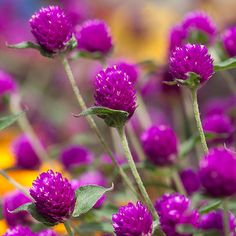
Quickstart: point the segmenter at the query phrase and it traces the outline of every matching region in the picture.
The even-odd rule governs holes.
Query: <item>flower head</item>
[[[199,217],[199,213],[195,210],[191,210],[190,207],[190,200],[183,195],[176,193],[172,193],[174,194],[164,194],[160,199],[156,201],[155,207],[160,218],[160,224],[161,228],[166,235],[169,236],[186,236],[186,234],[181,234],[177,233],[177,226],[183,224],[188,224],[194,226],[192,227],[197,227]]]
[[[15,227],[7,230],[7,232],[2,236],[37,236],[36,234],[31,231],[29,227],[24,227],[20,225],[19,225]]]
[[[221,38],[223,45],[223,46],[225,50],[229,56],[234,57],[236,56],[236,42],[235,44],[236,38],[236,26],[234,26],[226,30],[225,31],[223,34]]]
[[[0,96],[5,95],[7,93],[11,93],[16,91],[17,87],[17,86],[14,80],[13,79],[9,74],[2,70],[0,70]]]
[[[134,84],[130,81],[130,77],[122,70],[116,67],[118,66],[112,66],[114,67],[109,67],[99,72],[95,79],[95,105],[117,110],[121,110],[125,111],[129,113],[129,118],[132,116],[136,108],[136,92],[134,86]]]
[[[39,167],[41,163],[39,158],[37,154],[35,152],[30,142],[29,138],[25,135],[21,135],[14,141],[12,146],[16,161],[16,165],[21,168],[30,169],[35,169]]]
[[[46,229],[41,231],[36,235],[41,236],[57,236],[57,233],[50,229]]]
[[[170,52],[174,50],[175,48],[183,45],[184,44],[187,37],[187,31],[183,29],[182,25],[175,25],[175,26],[171,28],[169,36],[169,48]]]
[[[178,47],[171,53],[169,65],[170,67],[170,71],[172,74],[176,79],[187,80],[188,78],[188,73],[192,72],[196,74],[199,78],[201,84],[209,80],[213,74],[213,60],[208,52],[208,50],[204,45],[194,44],[188,44],[181,47]]]
[[[70,217],[73,212],[75,205],[75,193],[71,185],[67,179],[62,177],[61,173],[55,172],[55,173],[51,170],[49,170],[40,174],[34,182],[30,190],[30,195],[34,198],[37,211],[47,220],[52,223],[56,223],[63,222]]]
[[[148,129],[143,133],[141,137],[142,145],[147,156],[150,161],[157,165],[162,166],[169,165],[173,163],[175,161],[178,147],[177,146],[178,141],[176,136],[174,132],[170,127],[164,125],[161,125],[157,126],[153,126]]]
[[[117,213],[112,216],[113,225],[115,233],[118,236],[125,236],[123,235],[130,236],[151,236],[152,234],[152,229],[153,223],[152,216],[150,212],[141,202],[137,202],[135,206],[133,203],[128,203],[128,205],[120,207]]]
[[[31,27],[31,31],[40,46],[45,50],[50,53],[55,53],[64,50],[66,47],[67,42],[71,39],[73,30],[72,25],[69,19],[65,14],[63,10],[58,6],[49,6],[47,7],[43,7],[37,12],[32,16],[29,22]]]
[[[205,190],[208,194],[215,197],[219,197],[230,196],[236,193],[236,157],[234,153],[222,147],[217,148],[212,148],[206,156],[201,159],[199,173],[201,183]]]
[[[107,54],[112,48],[112,40],[109,27],[107,25],[104,21],[96,19],[92,19],[94,20],[89,20],[83,23],[79,28],[76,34],[76,37],[79,49],[82,50],[90,52],[99,52],[103,54]]]

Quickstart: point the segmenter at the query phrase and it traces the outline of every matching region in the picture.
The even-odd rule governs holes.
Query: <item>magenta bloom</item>
[[[213,60],[208,52],[208,50],[205,45],[193,44],[188,44],[181,47],[178,47],[171,53],[169,65],[170,67],[170,71],[174,78],[184,80],[188,79],[188,72],[192,72],[196,73],[199,77],[200,81],[201,84],[209,80],[213,74]]]
[[[170,51],[172,51],[177,47],[181,46],[185,43],[187,36],[187,31],[183,29],[182,25],[175,25],[175,26],[171,28],[169,38],[169,42],[170,46],[169,47]]]
[[[66,47],[67,42],[71,39],[73,30],[72,25],[69,19],[65,14],[63,10],[58,6],[49,6],[47,7],[43,7],[37,12],[32,16],[29,22],[31,27],[31,31],[40,46],[45,50],[50,53],[55,53],[64,50]]]
[[[15,82],[11,76],[9,74],[2,70],[0,70],[0,96],[5,95],[7,93],[11,93],[16,91],[17,90],[17,86]]]
[[[4,218],[7,222],[9,226],[13,227],[19,224],[25,224],[29,222],[29,215],[27,212],[11,213],[9,212],[14,210],[20,206],[26,203],[31,202],[31,200],[22,193],[18,191],[17,191],[7,194],[3,199],[3,204],[2,209]]]
[[[141,202],[137,202],[135,206],[133,203],[129,203],[125,206],[120,207],[117,213],[112,215],[113,227],[116,235],[119,236],[150,236],[152,235],[152,231],[153,221],[152,216],[150,212]]]
[[[188,33],[188,38],[192,38],[193,37],[192,34],[197,33],[203,34],[201,36],[205,37],[202,41],[197,43],[208,44],[212,44],[215,40],[217,32],[216,26],[212,19],[204,12],[200,11],[195,11],[187,14],[183,20],[182,25],[183,29],[187,31]]]
[[[112,165],[113,162],[112,161],[109,155],[107,154],[103,154],[101,157],[101,162],[103,166],[103,164],[108,165]],[[116,160],[120,166],[121,165],[127,163],[127,161],[125,157],[120,155],[115,154],[117,155],[115,155]]]
[[[143,133],[141,137],[142,145],[146,154],[148,159],[154,164],[159,166],[163,166],[173,164],[176,159],[178,150],[177,146],[178,142],[177,138],[174,132],[170,127],[164,125],[161,125],[157,126],[153,126],[148,129]]]
[[[221,40],[225,50],[230,57],[235,57],[236,55],[236,26],[234,26],[226,30],[225,31],[222,36]]]
[[[224,231],[223,215],[223,211],[219,209],[220,210],[213,211],[203,215],[200,217],[199,228],[205,230],[217,230],[220,234],[221,236],[225,236]],[[236,231],[235,233],[236,225],[236,219],[234,215],[230,212],[229,213],[229,223],[231,236],[236,236]]]
[[[60,159],[63,164],[65,168],[65,169],[70,170],[76,167],[78,167],[82,165],[89,165],[92,163],[93,157],[92,153],[90,151],[83,147],[78,145],[70,145],[63,149],[60,155]]]
[[[236,193],[236,157],[234,153],[222,147],[216,148],[211,149],[207,155],[203,157],[200,163],[199,175],[202,186],[205,188],[206,193],[214,197],[221,197],[230,196]]]
[[[121,110],[125,111],[129,113],[129,118],[132,116],[136,108],[136,92],[134,86],[129,77],[125,72],[119,69],[115,66],[109,67],[99,72],[95,79],[95,105],[117,110]]]
[[[36,235],[41,236],[57,236],[58,234],[52,230],[50,229],[46,229],[41,231]]]
[[[25,135],[24,134],[20,136],[14,141],[12,146],[13,150],[16,160],[16,165],[21,168],[30,169],[36,169],[40,166],[41,162],[38,156],[35,152],[30,142],[29,138]]]
[[[30,195],[34,198],[37,210],[42,216],[52,223],[56,223],[63,222],[70,217],[73,212],[75,205],[75,191],[73,190],[71,185],[67,179],[62,177],[61,173],[55,172],[55,173],[51,170],[49,170],[40,174],[34,182],[30,190]]]
[[[191,210],[190,206],[191,204],[190,200],[183,195],[176,193],[172,193],[174,194],[164,194],[161,198],[156,201],[155,207],[160,218],[160,225],[162,230],[166,235],[167,236],[186,236],[186,234],[180,234],[176,232],[178,225],[185,224],[191,225],[196,228],[198,224],[199,214],[196,210]]]
[[[77,34],[76,32],[76,37],[79,49],[82,50],[90,52],[99,52],[103,54],[106,54],[111,51],[112,47],[113,47],[112,42],[112,40],[109,27],[107,25],[104,21],[96,19],[92,19],[94,20],[89,20],[83,23],[78,30]]]
[[[6,233],[2,236],[37,236],[36,234],[31,231],[29,227],[24,227],[20,225],[13,228],[9,229],[8,229]]]

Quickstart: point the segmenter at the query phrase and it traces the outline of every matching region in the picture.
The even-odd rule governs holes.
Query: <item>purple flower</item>
[[[183,45],[184,44],[187,37],[187,31],[183,29],[182,25],[176,25],[170,30],[169,41],[169,45],[170,43],[169,48],[170,52],[174,50],[175,48]]]
[[[195,210],[191,210],[190,206],[191,204],[190,200],[183,195],[176,193],[172,193],[174,194],[164,194],[160,199],[156,201],[155,207],[160,218],[160,224],[161,228],[166,235],[167,236],[186,236],[186,234],[181,234],[177,232],[176,232],[178,225],[185,224],[192,225],[193,227],[197,227],[199,217],[199,213]]]
[[[220,210],[213,211],[208,213],[201,216],[199,224],[199,228],[205,230],[217,230],[220,234],[221,236],[225,236],[224,231],[223,215],[223,211],[219,209]],[[229,213],[229,219],[230,235],[232,236],[236,236],[235,230],[236,228],[236,219],[234,215],[230,212]]]
[[[178,141],[176,136],[173,130],[168,126],[162,125],[158,125],[160,126],[153,126],[148,129],[143,133],[141,137],[142,145],[146,154],[148,159],[154,164],[159,166],[163,166],[173,164],[176,159],[177,149],[178,149],[177,145]]]
[[[107,154],[103,154],[101,157],[101,161],[102,165],[106,164],[108,165],[112,165],[113,162],[112,161],[109,155]],[[127,163],[127,161],[125,157],[117,154],[115,156],[116,160],[120,166],[121,165]]]
[[[34,198],[37,210],[42,216],[52,223],[56,223],[63,222],[70,217],[73,212],[75,205],[75,191],[73,190],[71,185],[67,179],[62,177],[61,173],[56,172],[54,173],[51,169],[46,172],[41,173],[33,183],[32,187],[30,190],[30,195]]]
[[[116,235],[119,236],[150,236],[152,235],[152,231],[153,221],[152,216],[150,212],[141,202],[137,202],[135,206],[133,203],[128,203],[127,205],[120,207],[117,213],[112,215],[113,227]]]
[[[16,165],[21,168],[30,169],[37,169],[40,165],[41,164],[40,160],[38,156],[35,152],[30,142],[29,138],[25,135],[24,134],[20,136],[14,141],[12,146],[13,152],[15,156],[16,161]]]
[[[187,31],[188,33],[188,37],[186,38],[192,38],[194,34],[199,33],[204,35],[200,35],[201,37],[201,41],[197,40],[199,42],[198,43],[207,44],[212,44],[215,40],[217,32],[215,23],[213,21],[205,12],[199,11],[195,11],[187,14],[183,20],[182,25],[183,29]],[[194,44],[195,43],[197,43],[195,40]]]
[[[3,205],[2,207],[4,219],[6,220],[9,226],[13,227],[19,224],[25,224],[29,222],[29,215],[27,212],[11,213],[9,212],[14,210],[20,206],[26,203],[31,202],[31,200],[22,193],[18,191],[17,191],[7,194],[3,199]]]
[[[65,169],[70,170],[76,167],[83,165],[89,165],[92,163],[93,157],[92,153],[90,151],[83,147],[78,145],[70,145],[63,149],[60,155],[60,159],[63,164],[65,168]]]
[[[221,38],[223,46],[225,50],[228,54],[229,56],[234,57],[236,56],[236,26],[234,26],[226,30],[225,31],[222,36]]]
[[[208,50],[205,45],[193,44],[188,44],[181,47],[178,47],[171,53],[169,65],[170,67],[170,71],[172,74],[176,79],[187,80],[188,78],[188,72],[192,72],[198,75],[200,80],[201,84],[209,80],[213,74],[213,60],[208,52]]]
[[[46,229],[41,231],[36,235],[41,236],[57,236],[57,233],[50,229]]]
[[[0,70],[0,96],[5,95],[7,93],[11,93],[16,91],[17,90],[17,86],[15,82],[11,76],[9,74],[2,70]]]
[[[14,228],[8,229],[6,233],[2,236],[36,236],[36,234],[31,231],[29,227],[24,227],[20,225],[15,227]]]
[[[180,172],[180,177],[186,191],[187,191],[188,195],[190,195],[195,192],[199,190],[200,186],[200,180],[198,174],[192,169],[185,169]]]
[[[95,79],[95,106],[101,106],[106,107],[112,109],[125,111],[129,113],[129,118],[132,116],[136,108],[136,92],[134,86],[129,77],[125,72],[119,69],[115,66],[109,67],[99,72]]]
[[[216,148],[211,149],[207,155],[203,157],[200,163],[199,175],[202,186],[205,188],[206,193],[214,197],[221,197],[230,196],[236,193],[236,158],[234,153],[222,147]]]
[[[72,25],[69,19],[65,14],[62,9],[58,6],[49,6],[42,8],[32,16],[29,22],[31,27],[31,31],[40,46],[45,50],[50,53],[55,53],[64,50],[66,47],[67,42],[71,39],[73,30]]]
[[[83,23],[78,30],[77,34],[76,32],[76,37],[79,49],[82,50],[90,52],[99,52],[103,54],[107,54],[112,48],[112,40],[109,27],[107,25],[104,21],[96,19],[92,19],[94,20],[89,20]]]

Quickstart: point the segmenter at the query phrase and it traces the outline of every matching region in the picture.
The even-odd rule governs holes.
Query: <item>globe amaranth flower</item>
[[[39,236],[58,236],[58,234],[54,231],[50,229],[46,229],[41,231],[36,235]]]
[[[78,145],[69,145],[63,149],[60,155],[60,159],[63,164],[65,168],[65,169],[70,170],[76,167],[78,167],[82,165],[89,165],[92,163],[93,157],[92,153],[90,151],[83,147]]]
[[[191,73],[195,73],[199,78],[199,81],[201,84],[209,80],[213,74],[213,60],[210,55],[206,46],[197,44],[189,44],[179,47],[177,47],[171,54],[169,63],[170,71],[174,78],[182,80],[187,80],[188,78],[188,73],[193,72]]]
[[[89,20],[85,22],[81,25],[76,33],[76,38],[78,46],[78,49],[85,51],[92,52],[90,53],[97,52],[98,52],[102,54],[106,54],[110,52],[113,46],[109,27],[107,25],[104,21],[96,19],[92,19],[94,20]]]
[[[22,193],[20,191],[17,191],[9,193],[3,198],[2,210],[3,212],[3,216],[9,226],[13,227],[19,224],[25,224],[29,222],[30,220],[29,214],[25,211],[26,212],[22,211],[18,213],[13,213],[9,212],[14,210],[20,206],[26,203],[31,202],[31,200]]]
[[[185,31],[187,31],[188,36],[186,37],[191,40],[193,40],[193,43],[210,44],[214,43],[217,33],[216,25],[215,24],[211,18],[204,12],[200,11],[195,11],[187,14],[184,18],[182,22],[182,26]]]
[[[235,130],[235,129],[229,117],[223,114],[216,114],[214,115],[208,116],[204,118],[203,123],[203,128],[205,132],[211,132],[217,135],[225,136],[223,137],[218,137],[212,139],[211,142],[216,143],[228,143],[232,142],[233,134]]]
[[[162,230],[166,235],[167,236],[186,236],[186,234],[181,234],[177,232],[177,227],[182,224],[186,224],[191,225],[196,228],[198,224],[199,214],[196,210],[192,210],[190,207],[191,204],[190,200],[183,195],[176,193],[172,193],[174,194],[164,194],[161,198],[156,201],[155,205],[155,209],[156,209],[159,216],[160,222],[160,226]]]
[[[35,152],[28,137],[27,136],[23,134],[24,135],[21,135],[13,142],[12,147],[16,162],[16,166],[21,168],[30,169],[36,169],[40,166],[41,162],[38,156]]]
[[[46,172],[41,173],[33,183],[30,190],[30,194],[35,201],[36,209],[48,222],[55,223],[63,222],[70,217],[73,212],[75,205],[75,192],[67,179],[62,177],[60,173],[56,172],[54,173],[51,169]]]
[[[170,31],[169,36],[169,50],[170,52],[174,50],[177,47],[181,46],[185,43],[187,36],[187,31],[185,30],[184,29],[181,24],[179,24],[174,26],[173,26]]]
[[[153,125],[155,126],[152,126],[143,133],[141,137],[141,140],[143,148],[146,154],[148,159],[154,164],[159,166],[163,166],[172,164],[175,162],[177,153],[178,151],[178,141],[176,136],[173,130],[168,126],[164,125],[158,125],[160,126]]]
[[[95,79],[95,106],[101,106],[112,109],[117,110],[121,110],[125,111],[129,113],[129,118],[132,116],[136,108],[136,92],[133,84],[130,80],[130,78],[124,71],[119,69],[115,66],[109,67],[104,70],[100,71],[97,75]]]
[[[200,219],[199,224],[199,228],[205,230],[214,230],[218,231],[219,235],[222,236],[226,236],[224,233],[224,232],[223,211],[219,209],[218,210],[210,212],[201,216]],[[235,230],[236,228],[236,219],[234,215],[230,212],[228,214],[230,232],[230,236],[235,236],[236,234]]]
[[[109,155],[108,154],[105,154],[101,155],[101,160],[100,158],[102,165],[106,164],[104,165],[112,165],[113,163]],[[115,156],[116,160],[119,165],[123,165],[123,164],[127,163],[127,161],[125,157],[118,154],[115,154]]]
[[[29,227],[26,227],[19,225],[15,227],[7,230],[7,232],[2,236],[37,236],[37,234],[33,233],[30,229]]]
[[[236,26],[232,26],[234,27],[230,27],[230,28],[225,30],[222,35],[221,40],[224,48],[227,53],[230,57],[235,57],[236,55]]]
[[[152,216],[150,212],[147,207],[142,204],[141,202],[137,202],[135,206],[133,203],[128,203],[127,205],[120,207],[117,213],[112,215],[112,219],[114,231],[117,236],[151,236],[152,234],[153,221]]]
[[[200,164],[199,174],[201,183],[204,188],[206,193],[214,197],[221,197],[230,196],[236,193],[236,157],[234,153],[229,150],[222,147],[210,149],[209,153],[201,159]]]
[[[17,86],[15,82],[11,76],[12,75],[10,75],[4,71],[0,69],[0,96],[5,95],[7,93],[11,93],[16,91],[17,90]]]
[[[68,42],[72,36],[73,28],[71,23],[69,19],[64,12],[59,6],[49,6],[47,7],[42,7],[38,12],[34,13],[29,21],[31,27],[31,31],[40,46],[45,50],[50,53],[55,53],[59,51],[63,51],[65,49]]]

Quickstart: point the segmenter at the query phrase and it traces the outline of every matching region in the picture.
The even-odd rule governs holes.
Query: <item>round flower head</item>
[[[214,211],[208,213],[201,216],[199,223],[199,228],[205,230],[217,230],[220,234],[218,235],[222,236],[226,236],[224,233],[223,213],[223,211],[221,209]],[[236,225],[236,220],[235,216],[231,213],[229,211],[229,217],[228,215],[229,220],[230,234],[230,236],[236,236],[236,231],[235,233]]]
[[[234,153],[222,147],[216,148],[210,150],[206,156],[201,159],[199,173],[201,183],[204,188],[206,193],[214,197],[221,197],[230,196],[236,193],[236,158]]]
[[[106,23],[104,21],[96,19],[92,19],[94,20],[89,20],[83,23],[79,28],[77,34],[76,32],[76,37],[79,49],[82,50],[90,52],[99,52],[103,54],[107,54],[112,48],[112,39],[110,34],[110,30]]]
[[[113,227],[116,235],[119,236],[150,236],[152,235],[152,231],[153,221],[152,216],[150,212],[141,202],[137,202],[135,206],[133,203],[128,203],[128,205],[120,207],[117,213],[112,216]]]
[[[74,169],[72,168],[77,167],[83,165],[90,165],[92,162],[93,157],[91,153],[85,148],[81,146],[77,145],[71,145],[69,146],[68,146],[64,149],[62,151],[60,155],[60,159],[66,169],[69,170]]]
[[[173,164],[176,158],[177,150],[177,142],[178,144],[177,138],[174,132],[170,127],[164,125],[161,125],[157,126],[153,126],[148,129],[143,133],[141,137],[142,145],[146,154],[148,159],[154,164],[159,166],[163,166]]]
[[[182,46],[184,44],[186,37],[187,39],[187,34],[186,30],[183,29],[182,25],[175,25],[175,26],[171,28],[169,38],[169,48],[170,52],[172,51],[177,47]]]
[[[132,116],[136,108],[136,92],[133,84],[130,80],[129,76],[122,70],[118,69],[117,66],[109,67],[99,72],[95,79],[95,106],[101,106],[112,109],[117,110],[121,110],[125,111],[129,113],[129,118]]]
[[[226,30],[225,31],[223,34],[221,39],[222,41],[223,46],[225,50],[229,56],[234,57],[236,56],[236,26],[234,26]]]
[[[162,230],[166,235],[167,236],[186,236],[186,234],[181,234],[176,231],[178,226],[178,225],[185,224],[192,225],[193,227],[197,227],[199,217],[199,213],[197,211],[193,210],[190,209],[190,200],[183,195],[176,193],[172,193],[174,194],[164,194],[160,199],[156,201],[155,207],[160,218],[160,225]]]
[[[41,236],[57,236],[57,233],[50,229],[46,229],[41,231],[36,235]]]
[[[62,177],[61,173],[56,172],[54,173],[51,169],[46,172],[41,173],[33,183],[32,187],[30,190],[30,195],[34,198],[37,211],[47,220],[52,223],[56,223],[63,222],[70,217],[73,212],[75,205],[75,193],[71,185],[67,179]]]
[[[49,6],[47,7],[43,7],[37,12],[32,16],[29,22],[31,27],[31,31],[40,46],[45,50],[50,53],[55,53],[64,50],[66,47],[67,42],[71,39],[73,30],[72,25],[69,19],[65,14],[63,10],[58,6]]]
[[[24,227],[20,225],[13,228],[9,229],[8,229],[6,233],[2,236],[37,236],[36,234],[31,231],[29,227]]]
[[[12,211],[19,207],[20,206],[26,203],[31,202],[31,200],[22,193],[18,191],[16,191],[8,194],[3,198],[3,202],[2,209],[4,218],[7,222],[9,226],[13,227],[19,224],[25,224],[29,222],[29,215],[28,213],[23,211],[18,213],[10,213],[10,211]]]
[[[15,82],[11,76],[7,73],[2,70],[0,70],[0,96],[5,95],[7,93],[11,93],[16,91],[17,87],[16,83]]]
[[[187,38],[192,39],[194,43],[211,44],[213,43],[216,37],[217,32],[215,23],[212,20],[206,13],[199,11],[195,11],[187,14],[183,20],[182,25],[183,29],[187,31],[189,33],[188,34]],[[196,38],[198,35],[195,34],[199,34],[199,38],[200,39]]]
[[[25,135],[21,135],[14,141],[12,146],[16,161],[16,165],[21,168],[30,169],[35,169],[39,167],[41,163],[39,158],[35,152],[30,142],[29,138]]]
[[[182,80],[187,80],[188,78],[188,73],[194,73],[199,77],[199,81],[201,84],[209,80],[213,74],[213,60],[208,52],[208,50],[205,45],[193,44],[189,44],[179,47],[178,47],[171,53],[169,65],[171,74],[172,74],[174,78]]]

